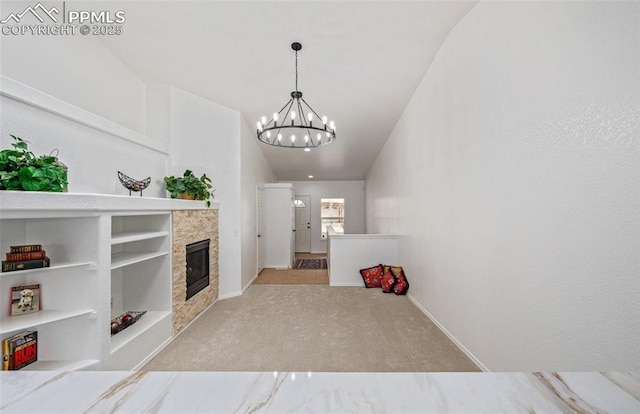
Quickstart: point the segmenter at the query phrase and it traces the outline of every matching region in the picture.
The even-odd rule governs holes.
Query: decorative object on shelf
[[[57,192],[66,192],[68,184],[67,172],[68,168],[58,160],[57,155],[47,155],[35,156],[33,152],[28,150],[28,142],[14,135],[10,135],[14,141],[11,145],[14,149],[7,149],[0,151],[0,190],[36,191]]]
[[[297,41],[290,45],[295,53],[295,90],[290,93],[291,98],[278,112],[274,113],[272,119],[268,120],[266,116],[262,116],[261,120],[257,122],[257,138],[262,142],[269,145],[286,148],[304,148],[307,152],[312,148],[322,146],[334,141],[336,137],[335,126],[333,121],[328,122],[327,116],[320,116],[305,100],[302,93],[298,89],[298,63],[297,56],[303,45]],[[287,131],[287,136],[282,135]]]
[[[37,335],[37,331],[33,331],[29,330],[10,337],[2,341],[2,371],[14,370],[18,370],[28,365],[37,361],[38,352]]]
[[[31,284],[33,285],[16,286],[11,288],[11,302],[10,315],[13,316],[22,315],[37,312],[40,310],[40,284]]]
[[[130,177],[119,171],[118,172],[118,176],[119,180],[123,186],[129,190],[130,197],[132,191],[139,192],[142,198],[142,191],[148,187],[151,181],[151,177],[148,177],[142,180],[136,180]]]
[[[1,272],[7,272],[39,268],[50,267],[50,260],[46,255],[46,251],[42,249],[42,245],[36,244],[26,245],[10,246],[10,252],[6,253],[6,260],[1,261]]]
[[[137,322],[147,311],[128,311],[111,320],[111,335],[115,335],[125,329]]]
[[[200,177],[195,176],[192,171],[187,169],[184,173],[182,177],[169,176],[164,178],[166,190],[170,193],[171,198],[179,198],[193,200],[206,200],[207,207],[210,207],[210,198],[214,198],[211,180],[204,174]]]

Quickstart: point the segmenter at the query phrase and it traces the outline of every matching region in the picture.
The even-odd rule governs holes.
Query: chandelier
[[[327,123],[328,119],[326,116],[320,116],[305,100],[302,93],[298,89],[298,53],[302,48],[302,43],[295,42],[290,45],[295,53],[295,90],[290,93],[291,98],[279,111],[273,114],[272,119],[268,120],[266,116],[262,116],[261,120],[257,122],[257,138],[262,142],[269,145],[286,148],[302,148],[306,151],[330,143],[336,138],[334,121]]]

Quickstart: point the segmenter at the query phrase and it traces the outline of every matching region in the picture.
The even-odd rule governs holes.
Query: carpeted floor
[[[385,294],[379,289],[368,289],[356,287],[333,287],[318,285],[252,285],[242,296],[218,301],[142,369],[156,371],[297,371],[336,372],[398,372],[478,371],[477,367],[422,313],[404,296]]]

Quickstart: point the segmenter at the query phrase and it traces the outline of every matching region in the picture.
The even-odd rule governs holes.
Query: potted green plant
[[[186,170],[181,178],[173,176],[164,177],[165,187],[170,194],[172,198],[178,198],[196,200],[207,200],[207,206],[210,207],[210,198],[213,198],[213,193],[211,180],[204,174],[200,177],[195,176],[191,170]]]
[[[67,175],[67,167],[58,161],[57,157],[52,155],[47,155],[35,156],[32,152],[28,150],[28,142],[17,136],[10,135],[14,141],[12,144],[13,149],[7,149],[0,151],[0,190],[38,191],[57,192],[63,192],[67,191],[68,180]]]

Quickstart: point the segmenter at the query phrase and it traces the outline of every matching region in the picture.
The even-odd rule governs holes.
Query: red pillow
[[[381,281],[382,292],[386,293],[390,293],[394,291],[394,287],[396,282],[396,279],[392,272],[388,270],[383,274]]]
[[[360,273],[364,281],[365,288],[381,287],[381,280],[383,273],[383,267],[381,264],[370,268],[360,270]]]
[[[404,271],[401,271],[399,275],[398,275],[396,279],[396,283],[394,287],[394,293],[397,295],[405,295],[407,292],[409,288],[409,283],[407,278],[404,273]]]

